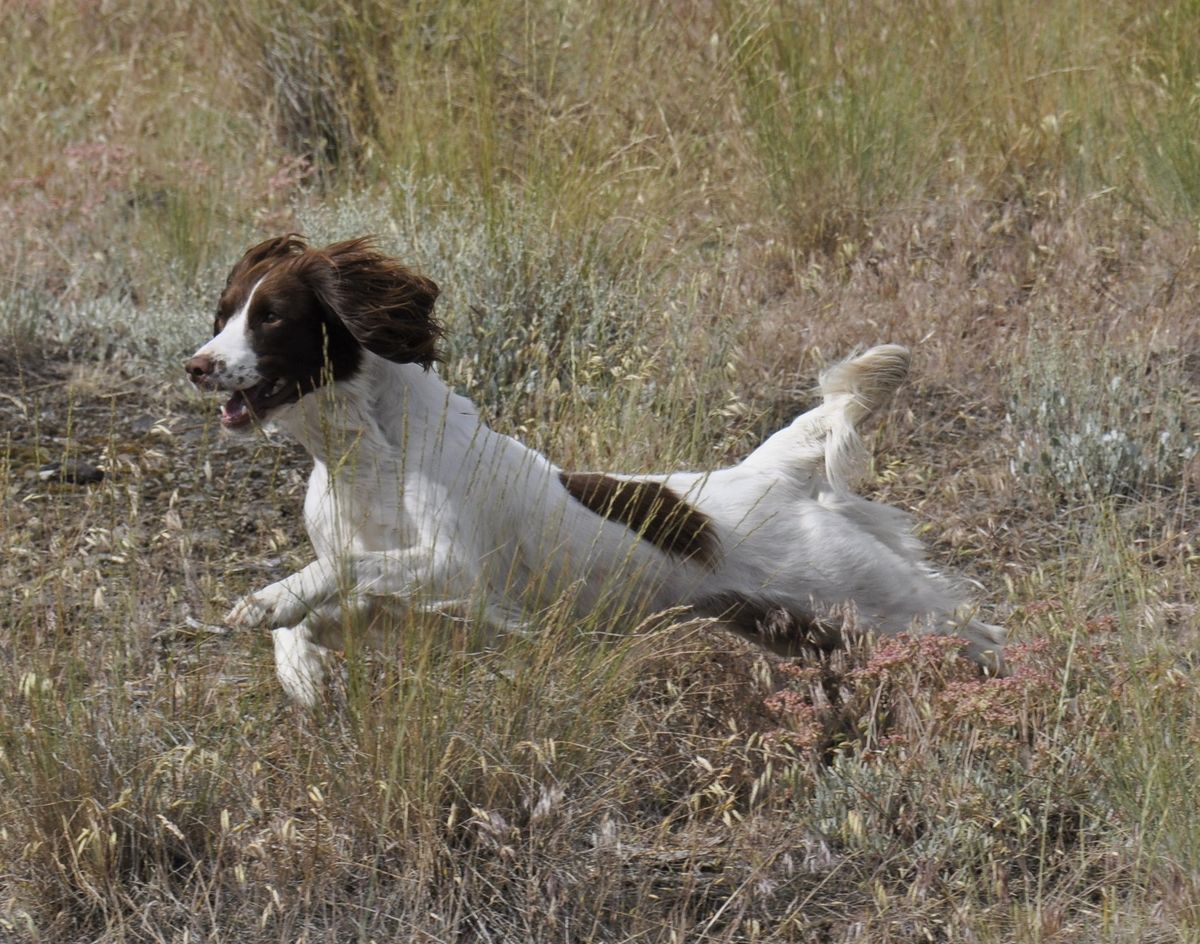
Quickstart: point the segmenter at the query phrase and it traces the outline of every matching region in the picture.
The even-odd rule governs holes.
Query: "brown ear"
[[[332,244],[310,255],[314,264],[310,269],[313,288],[359,343],[380,357],[399,363],[416,363],[428,369],[439,357],[438,343],[444,331],[432,315],[439,288],[433,281],[416,273],[376,250],[371,236]]]
[[[227,280],[226,286],[231,285],[237,277],[253,269],[266,260],[275,257],[286,257],[298,255],[307,248],[304,238],[298,234],[292,233],[266,240],[250,248],[233,267]]]

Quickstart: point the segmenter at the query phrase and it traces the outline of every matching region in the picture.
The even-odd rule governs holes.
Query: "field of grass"
[[[1200,934],[1200,587],[1200,4],[1063,0],[1059,3],[727,0],[614,4],[595,0],[200,2],[20,0],[0,4],[0,537],[0,942],[769,942],[1198,942]],[[320,720],[289,705],[274,680],[269,638],[220,626],[229,602],[310,559],[299,518],[307,462],[294,445],[219,436],[214,405],[187,390],[179,363],[206,336],[225,271],[251,241],[294,229],[318,242],[368,233],[441,284],[450,355],[442,369],[495,423],[570,468],[709,468],[734,459],[809,404],[817,370],[856,347],[895,341],[914,348],[914,377],[872,432],[873,469],[863,491],[912,511],[936,559],[976,582],[984,616],[1009,628],[1013,677],[983,679],[942,640],[854,640],[843,650],[788,662],[764,655],[712,625],[663,618],[604,639],[552,612],[537,635],[478,646],[470,626],[434,618],[398,628],[393,652],[350,652]],[[76,461],[100,468],[103,482],[76,484],[39,469]]]

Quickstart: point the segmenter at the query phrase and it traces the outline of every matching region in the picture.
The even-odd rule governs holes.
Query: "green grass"
[[[704,5],[515,2],[83,5],[56,0],[0,7],[0,221],[0,484],[0,939],[40,941],[1196,941],[1200,935],[1198,569],[1196,152],[1200,17],[1195,4],[799,3],[730,0]],[[1011,630],[1015,678],[984,681],[942,644],[902,640],[782,663],[706,625],[647,625],[604,638],[552,611],[536,635],[481,641],[469,625],[433,617],[402,627],[385,655],[350,645],[320,721],[287,705],[272,675],[269,639],[214,631],[232,599],[308,561],[299,515],[306,460],[292,447],[220,437],[209,404],[184,391],[177,365],[205,334],[226,269],[250,241],[294,229],[318,242],[368,234],[439,281],[450,349],[443,373],[494,421],[570,468],[710,468],[737,457],[808,404],[818,368],[855,347],[890,340],[914,346],[914,377],[876,428],[873,495],[913,511],[935,558],[976,580],[983,613]],[[107,477],[87,488],[38,478],[39,467],[62,458],[95,462]]]

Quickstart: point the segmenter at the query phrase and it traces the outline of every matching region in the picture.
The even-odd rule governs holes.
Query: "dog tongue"
[[[250,421],[251,417],[248,405],[241,391],[237,391],[223,406],[221,413],[221,422],[223,426],[230,428],[238,427]]]

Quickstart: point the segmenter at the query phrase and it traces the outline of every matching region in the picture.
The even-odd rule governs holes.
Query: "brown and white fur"
[[[902,346],[879,346],[829,369],[819,378],[823,402],[773,435],[737,465],[709,472],[627,475],[564,472],[539,453],[487,427],[470,401],[454,393],[433,370],[441,330],[432,313],[438,287],[358,238],[314,250],[293,234],[257,244],[235,265],[220,298],[213,336],[184,366],[197,387],[232,392],[221,413],[224,427],[243,431],[263,422],[294,435],[315,458],[303,512],[317,558],[302,570],[242,598],[228,614],[230,624],[273,628],[278,676],[290,696],[310,707],[319,701],[326,651],[341,645],[342,627],[384,599],[418,609],[455,600],[498,626],[512,627],[567,594],[576,612],[619,620],[676,607],[717,618],[774,649],[787,643],[774,632],[809,629],[830,609],[851,605],[860,623],[886,635],[913,629],[961,635],[971,658],[994,671],[1002,670],[1003,631],[962,613],[963,600],[950,580],[929,566],[903,512],[853,495],[846,484],[861,449],[856,426],[886,403],[908,370],[909,354]]]

